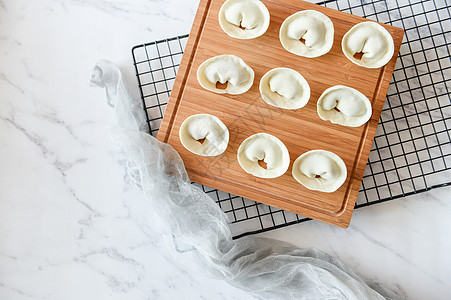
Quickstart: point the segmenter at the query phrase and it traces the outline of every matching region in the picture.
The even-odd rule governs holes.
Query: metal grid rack
[[[349,13],[405,29],[405,34],[396,66],[390,85],[355,207],[359,208],[444,186],[451,185],[451,140],[449,130],[451,126],[451,100],[449,92],[451,88],[451,28],[450,5],[446,0],[424,1],[411,1],[407,0],[389,1],[340,0],[336,1],[324,1],[319,4]],[[185,35],[135,46],[132,51],[136,73],[151,135],[156,136],[161,122],[188,36]],[[214,199],[229,217],[235,238],[254,233],[266,231],[310,220],[304,217],[211,188],[196,184]]]

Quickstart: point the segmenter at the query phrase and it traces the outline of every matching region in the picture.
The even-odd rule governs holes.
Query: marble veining
[[[207,278],[200,271],[187,271],[183,261],[157,233],[161,230],[152,217],[152,209],[139,191],[131,186],[132,180],[127,173],[125,157],[109,138],[109,127],[112,111],[105,101],[104,90],[89,85],[90,70],[98,59],[108,59],[120,65],[134,95],[138,96],[130,51],[132,46],[145,42],[186,33],[190,29],[198,4],[198,0],[139,0],[135,1],[103,0],[42,0],[38,1],[0,0],[0,276],[0,299],[252,299],[246,293],[222,282]],[[448,289],[451,265],[451,220],[450,187],[355,211],[349,230],[345,230],[313,221],[269,232],[261,235],[291,242],[301,247],[316,247],[339,258],[356,272],[369,280],[374,280],[411,299],[448,299],[451,295]]]

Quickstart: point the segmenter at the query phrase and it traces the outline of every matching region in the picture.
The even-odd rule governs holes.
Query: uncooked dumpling
[[[339,85],[328,88],[324,91],[318,100],[317,105],[317,112],[321,119],[328,121],[332,123],[350,127],[357,127],[363,125],[371,118],[372,112],[372,108],[371,103],[365,95],[354,89],[346,86]]]
[[[380,68],[389,62],[394,53],[394,43],[393,38],[389,32],[384,27],[377,23],[368,21],[360,23],[352,27],[344,36],[342,40],[342,49],[345,56],[355,64],[368,68]]]
[[[179,133],[180,140],[183,146],[192,153],[203,156],[216,156],[221,154],[226,150],[229,139],[229,132],[227,128],[221,120],[215,116],[208,114],[197,114],[189,117],[184,120],[180,128]]]
[[[310,88],[308,83],[303,76],[294,70],[287,68],[275,68],[266,73],[262,78],[260,82],[260,92],[262,97],[265,102],[276,107],[288,109],[296,109],[301,108],[306,105],[310,97]]]
[[[270,23],[270,15],[268,10],[262,2],[258,0],[227,0],[222,6],[219,12],[219,23],[224,32],[231,37],[241,39],[252,39],[260,36],[264,34],[268,28]]]
[[[310,58],[321,56],[329,52],[333,44],[334,38],[334,27],[332,22],[329,17],[320,12],[313,10],[305,10],[296,13],[288,17],[282,24],[279,35],[281,43],[286,50],[297,55]]]
[[[253,84],[254,76],[254,71],[240,58],[234,55],[220,55],[211,58],[202,63],[198,69],[197,74],[198,81],[203,88],[216,93],[241,94],[249,90]],[[216,84],[227,85],[222,87]]]
[[[310,190],[315,190],[330,193],[336,191],[345,181],[347,177],[347,169],[345,164],[339,156],[329,151],[321,150],[311,150],[298,157],[293,164],[292,171],[293,177],[301,184]]]
[[[278,138],[266,133],[258,133],[249,137],[242,142],[238,150],[237,155],[238,161],[241,167],[247,172],[257,177],[266,178],[274,178],[283,175],[288,169],[290,162],[289,152],[285,145]]]

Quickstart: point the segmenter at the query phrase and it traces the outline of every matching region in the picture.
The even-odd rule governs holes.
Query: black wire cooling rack
[[[450,5],[446,0],[424,1],[410,1],[406,0],[390,1],[339,0],[321,2],[322,5],[405,29],[405,34],[396,66],[390,85],[355,207],[359,208],[444,186],[451,185],[451,140],[449,130],[451,126],[451,61],[450,57],[451,39],[451,28]],[[156,136],[164,113],[187,40],[188,34],[176,37],[135,46],[132,51],[136,72],[150,132]],[[215,200],[230,219],[231,227],[235,238],[254,233],[261,232],[310,220],[304,217],[211,188],[196,184]]]

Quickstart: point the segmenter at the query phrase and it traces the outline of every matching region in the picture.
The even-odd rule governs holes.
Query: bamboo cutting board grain
[[[379,69],[367,69],[351,63],[341,51],[341,38],[354,25],[366,20],[362,18],[306,2],[289,0],[263,0],[271,15],[271,24],[263,36],[250,40],[233,39],[223,32],[218,23],[218,12],[225,0],[201,0],[178,73],[158,135],[158,139],[173,146],[181,156],[192,181],[318,220],[342,227],[348,227],[380,116],[403,36],[403,29],[382,24],[393,36],[395,44],[395,54],[387,65]],[[286,18],[299,10],[313,9],[324,13],[334,22],[335,40],[330,52],[318,58],[303,58],[287,52],[278,39],[280,26]],[[241,142],[249,136],[261,131],[274,135],[284,142],[290,152],[291,164],[289,169],[283,176],[273,179],[258,178],[244,172],[237,162],[236,153]],[[334,193],[323,193],[306,189],[291,176],[292,163],[300,154],[313,149],[331,150],[343,159],[348,169],[348,176],[345,183]],[[369,123],[357,128],[349,128],[321,120],[316,111],[316,101],[326,88],[338,84],[353,87],[367,96],[373,104],[373,114]],[[198,84],[196,72],[200,64],[209,58],[220,54],[234,54],[243,59],[255,72],[254,84],[248,92],[240,95],[216,94],[205,90]],[[219,117],[230,130],[229,148],[221,155],[216,157],[202,157],[191,153],[182,146],[179,139],[179,127],[188,116],[199,113],[208,113]],[[275,108],[266,104],[261,98],[258,87],[261,77],[269,70],[277,67],[286,67],[294,69],[303,75],[311,87],[311,98],[305,107],[294,111]]]

